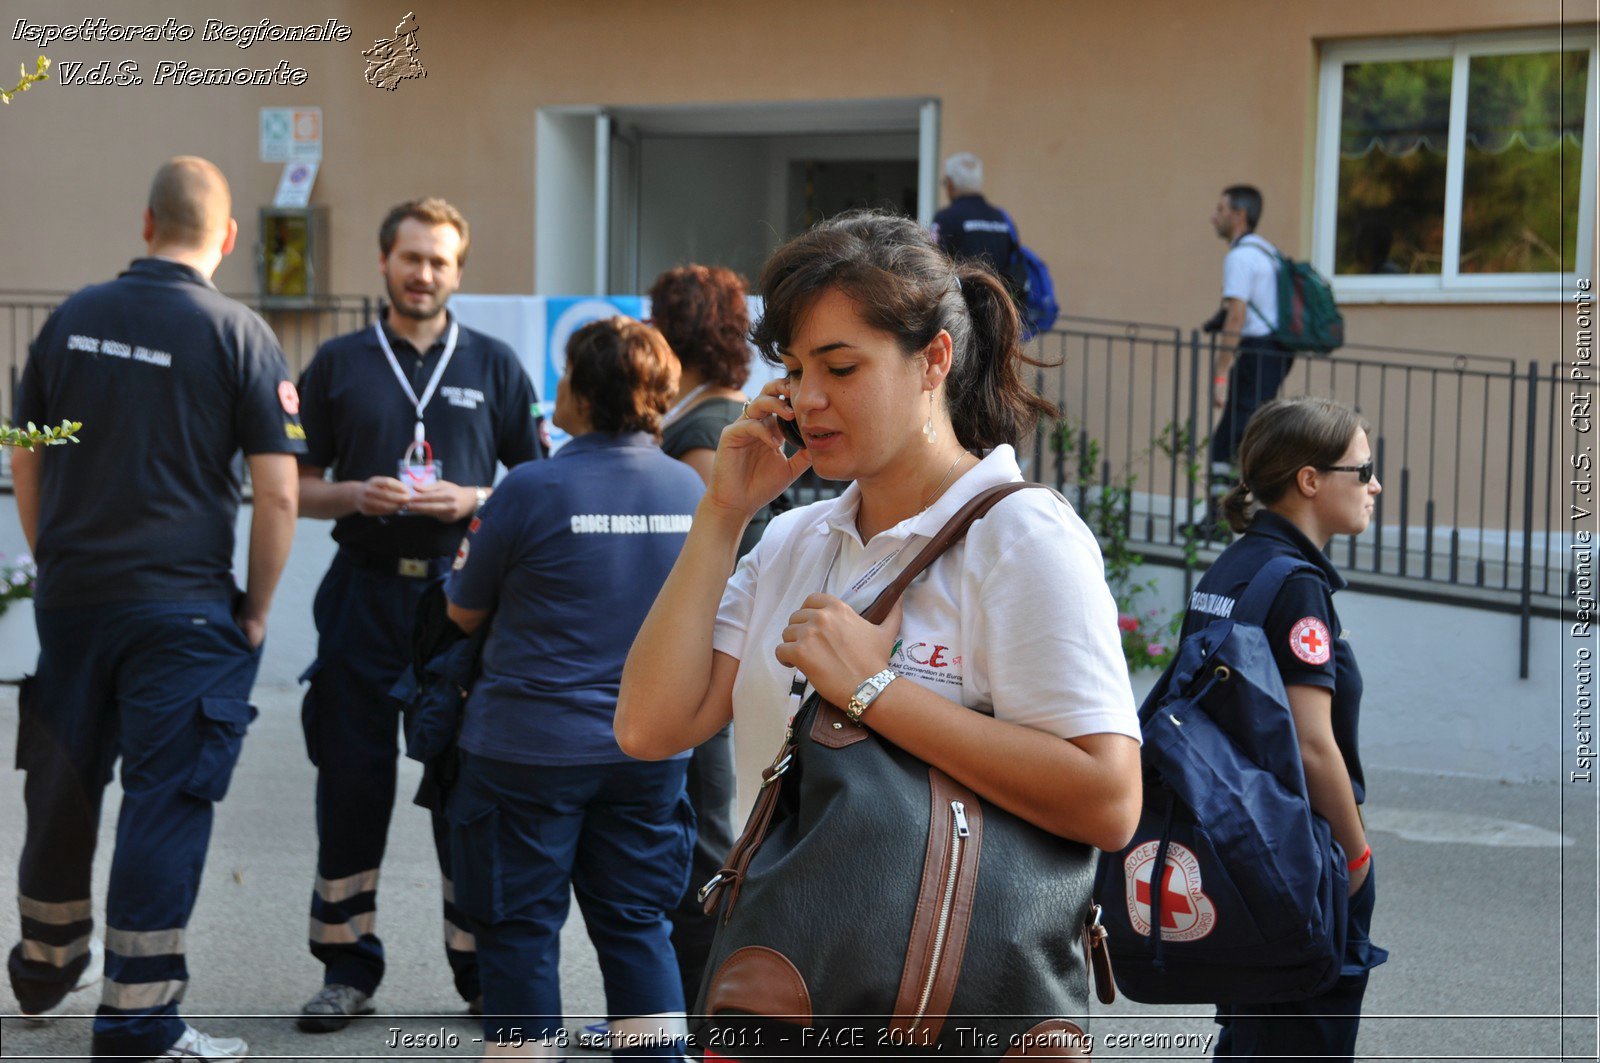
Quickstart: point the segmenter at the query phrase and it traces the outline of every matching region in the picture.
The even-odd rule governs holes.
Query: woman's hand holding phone
[[[812,464],[794,421],[794,415],[788,403],[786,382],[780,379],[768,382],[747,406],[743,416],[725,428],[720,438],[707,495],[716,504],[749,516],[773,500]],[[785,441],[797,447],[794,456],[786,457],[782,451]]]

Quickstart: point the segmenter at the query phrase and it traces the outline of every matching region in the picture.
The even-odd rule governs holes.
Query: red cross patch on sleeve
[[[1308,616],[1296,622],[1290,630],[1289,639],[1290,648],[1297,658],[1309,664],[1320,665],[1327,663],[1331,656],[1331,639],[1328,627],[1322,620],[1316,617]]]
[[[278,384],[277,392],[280,403],[285,413],[291,416],[298,415],[300,406],[299,399],[295,386],[292,382],[285,380]]]

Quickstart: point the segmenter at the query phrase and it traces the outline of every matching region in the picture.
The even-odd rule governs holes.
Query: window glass
[[[1584,52],[1549,52],[1541,53],[1475,56],[1469,59],[1467,125],[1464,166],[1459,270],[1463,273],[1512,273],[1573,271],[1575,262],[1588,53]]]
[[[1451,59],[1349,63],[1343,69],[1335,263],[1336,274],[1440,274],[1442,266],[1448,128],[1450,104]]]

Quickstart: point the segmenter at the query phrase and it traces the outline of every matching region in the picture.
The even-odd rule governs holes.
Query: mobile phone
[[[806,449],[806,444],[796,421],[778,417],[778,425],[783,436],[790,444],[799,449]],[[787,405],[790,399],[785,394],[783,398]]]
[[[798,449],[806,449],[804,438],[795,421],[784,419],[780,417],[778,423],[781,431],[785,439]]]

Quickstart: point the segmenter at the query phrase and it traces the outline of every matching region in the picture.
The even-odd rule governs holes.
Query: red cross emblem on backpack
[[[1192,851],[1180,844],[1169,843],[1165,864],[1157,887],[1154,863],[1160,845],[1159,841],[1151,841],[1132,849],[1124,860],[1128,915],[1135,932],[1148,937],[1151,933],[1152,902],[1155,890],[1159,888],[1161,903],[1161,936],[1168,941],[1192,941],[1205,937],[1215,928],[1217,915],[1213,901],[1201,889],[1201,875],[1199,862]]]

